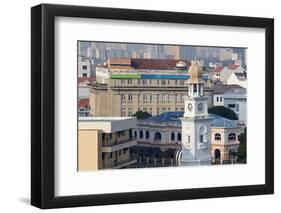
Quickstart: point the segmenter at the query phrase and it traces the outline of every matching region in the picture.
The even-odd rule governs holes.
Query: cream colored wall
[[[99,142],[101,138],[101,134],[96,130],[79,130],[78,143],[78,171],[95,170],[101,169],[102,165],[102,161],[98,159],[101,159],[101,143],[99,143]]]

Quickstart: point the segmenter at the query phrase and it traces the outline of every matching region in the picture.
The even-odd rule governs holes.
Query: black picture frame
[[[234,16],[200,14],[141,10],[119,9],[96,7],[74,6],[46,4],[42,4],[31,8],[31,124],[31,204],[42,209],[51,208],[69,207],[112,204],[132,203],[162,201],[205,198],[210,198],[267,194],[274,194],[274,19]],[[55,184],[54,156],[55,110],[54,59],[55,61],[54,30],[54,21],[57,16],[69,17],[92,18],[154,22],[191,24],[261,28],[265,29],[266,38],[265,59],[265,70],[266,74],[265,83],[266,122],[265,129],[265,184],[257,185],[235,186],[230,186],[210,188],[188,189],[155,191],[86,195],[61,196],[57,198],[54,194]]]

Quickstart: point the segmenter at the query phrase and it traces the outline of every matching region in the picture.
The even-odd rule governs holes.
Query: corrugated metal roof
[[[179,126],[181,123],[181,122],[179,118],[183,117],[184,112],[167,112],[159,115],[148,118],[143,121],[151,121],[155,123],[169,123],[173,124],[177,123]],[[209,114],[209,117],[213,119],[211,125],[214,128],[239,128],[235,121],[228,119],[218,115],[213,114]]]

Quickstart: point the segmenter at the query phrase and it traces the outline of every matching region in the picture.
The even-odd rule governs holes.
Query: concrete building
[[[91,84],[90,97],[91,112],[93,116],[130,116],[136,112],[141,110],[156,115],[170,111],[184,111],[184,102],[183,98],[188,86],[184,83],[189,77],[187,70],[190,64],[189,61],[185,61],[161,59],[110,59],[105,66],[97,67],[96,72],[96,83]],[[212,106],[213,96],[213,86],[211,81],[208,77],[208,75],[203,75],[203,77],[205,84],[204,92],[208,98],[208,104]]]
[[[85,78],[81,77],[83,78],[78,78],[78,100],[83,99],[89,99],[90,95],[90,90],[91,86],[89,84],[95,81],[95,78],[93,77],[87,78],[87,77]]]
[[[232,82],[228,82],[231,76],[234,75],[245,75],[245,69],[239,65],[231,64],[228,66],[224,66],[226,67],[220,66],[218,66],[214,69],[213,74],[213,78],[214,80],[218,80],[225,84],[233,84]]]
[[[228,108],[234,111],[236,114],[240,122],[240,124],[246,124],[247,122],[247,90],[244,88],[238,85],[234,84],[229,85],[219,84],[218,83],[214,85],[214,106],[223,106]]]
[[[90,110],[89,99],[87,98],[83,98],[85,99],[79,99],[78,104],[78,117],[88,117],[90,114]]]
[[[132,129],[136,127],[136,118],[126,117],[121,118],[119,117],[88,117],[82,118],[82,116],[79,120],[78,149],[78,171],[88,171],[104,169],[112,169],[125,168],[133,166],[137,161],[137,160],[131,158],[130,153],[130,148],[138,143],[137,142],[132,133]]]
[[[91,61],[89,59],[85,59],[84,57],[79,56],[78,59],[78,75],[79,79],[81,77],[85,78],[86,77],[91,77]]]
[[[232,85],[230,84],[235,84],[240,86],[246,89],[247,87],[247,81],[246,74],[245,72],[237,73],[233,72],[228,79],[226,83],[227,84]]]
[[[137,126],[134,130],[134,136],[137,138],[138,150],[142,150],[144,148],[157,151],[155,153],[152,151],[143,153],[139,153],[138,158],[139,163],[141,158],[143,164],[148,167],[156,164],[159,166],[176,166],[176,154],[182,145],[182,124],[181,119],[185,113],[183,112],[168,112],[142,120],[137,120]],[[238,136],[242,133],[243,129],[236,122],[214,114],[208,114],[211,120],[210,129],[210,141],[211,139],[210,153],[213,163],[233,163],[232,159],[234,159],[234,149],[237,153],[239,146]]]

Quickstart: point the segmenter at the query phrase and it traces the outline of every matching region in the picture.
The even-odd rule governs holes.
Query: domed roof
[[[191,79],[201,79],[203,74],[203,70],[202,68],[197,61],[191,61],[191,66],[189,67],[188,74],[190,75]]]

